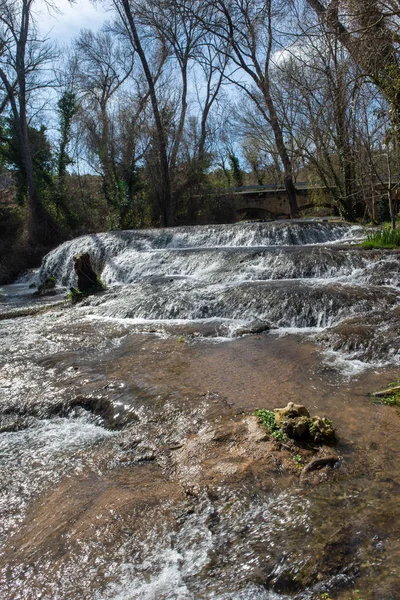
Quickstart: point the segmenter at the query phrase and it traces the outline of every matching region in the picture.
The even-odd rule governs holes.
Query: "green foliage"
[[[379,403],[389,406],[400,406],[400,395],[398,394],[394,394],[392,395],[388,395],[381,399]]]
[[[228,153],[228,158],[230,165],[234,182],[237,187],[239,187],[243,186],[243,176],[242,172],[240,168],[239,160],[236,155],[232,152]]]
[[[260,423],[271,435],[275,440],[280,441],[284,441],[288,439],[286,434],[282,431],[276,423],[275,416],[274,412],[269,410],[263,409],[257,409],[254,414],[258,417]]]
[[[400,385],[400,379],[396,379],[398,380],[392,382],[388,384],[388,388],[387,392],[384,396],[380,397],[371,396],[371,401],[375,404],[381,404],[389,406],[396,406],[394,407],[400,406],[400,389],[393,389],[393,392],[389,391],[391,387],[392,388],[398,388]]]
[[[73,163],[72,158],[68,155],[67,148],[71,138],[71,133],[72,121],[78,109],[75,92],[65,91],[59,100],[57,104],[60,122],[59,128],[60,134],[59,148],[56,154],[56,165],[52,198],[52,202],[56,220],[61,225],[64,230],[68,231],[76,228],[79,222],[78,215],[71,208],[68,202],[68,195],[66,183],[67,167]]]
[[[270,433],[279,429],[276,423],[275,419],[275,415],[273,411],[262,409],[257,409],[254,414],[259,418],[259,423],[263,425]]]
[[[54,159],[50,143],[47,137],[46,127],[42,125],[39,129],[30,126],[28,129],[28,135],[31,147],[34,176],[38,193],[43,201],[50,198],[50,193],[53,180],[52,174],[54,165]],[[4,146],[2,152],[2,160],[7,169],[13,172],[16,185],[17,197],[18,202],[23,206],[27,191],[27,184],[25,176],[25,170],[20,149],[20,145],[14,122],[11,118],[3,121],[2,126],[2,138],[4,142]]]
[[[272,433],[271,434],[274,439],[278,441],[286,441],[288,438],[286,434],[278,428],[277,430],[272,431]]]
[[[400,230],[398,229],[393,230],[388,228],[383,228],[367,234],[367,239],[362,243],[362,247],[371,249],[376,248],[384,248],[391,249],[395,248],[400,247]]]
[[[300,454],[296,454],[293,456],[293,460],[296,464],[301,465],[303,461],[302,456]]]
[[[71,137],[71,129],[72,121],[78,109],[78,107],[75,93],[71,91],[65,91],[59,100],[57,104],[60,120],[60,146],[57,159],[57,166],[58,176],[61,177],[65,174],[67,167],[73,162],[67,153],[66,149]]]

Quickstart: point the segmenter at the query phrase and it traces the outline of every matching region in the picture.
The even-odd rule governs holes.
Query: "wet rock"
[[[305,416],[294,418],[290,418],[282,423],[282,431],[289,437],[297,440],[301,440],[307,438],[309,433],[310,422],[310,418]]]
[[[11,413],[7,414],[0,415],[0,433],[14,433],[18,431],[32,427],[36,424],[36,419],[31,416],[22,415],[15,413]]]
[[[368,314],[367,320],[364,315],[357,315],[345,320],[316,336],[316,340],[326,348],[346,355],[348,359],[355,359],[367,362],[391,361],[396,362],[400,352],[398,341],[398,337],[400,329],[400,307],[398,306],[393,309],[387,309],[372,311]]]
[[[335,433],[332,423],[329,419],[317,417],[309,417],[301,416],[303,417],[289,418],[282,423],[281,428],[282,432],[292,439],[298,441],[307,442],[320,445],[321,444],[334,444],[336,440]]]
[[[315,417],[310,420],[309,432],[312,439],[315,443],[320,444],[326,444],[328,445],[336,443],[336,436],[334,428],[331,420],[327,418]]]
[[[283,422],[289,419],[294,419],[302,417],[310,417],[309,412],[305,406],[289,402],[287,406],[283,408],[278,408],[274,410],[275,416],[275,421],[278,426],[282,426]]]
[[[338,462],[339,458],[338,456],[333,454],[328,454],[330,455],[317,457],[311,460],[302,470],[301,475],[302,479],[306,474],[318,469],[322,468],[326,466],[330,466],[332,467]]]
[[[82,410],[90,413],[95,417],[101,419],[103,426],[111,430],[121,430],[131,423],[138,420],[136,413],[119,402],[113,402],[113,400],[107,397],[99,395],[78,395],[66,402],[61,403],[52,407],[51,416],[58,416],[70,418],[75,416],[79,416]]]
[[[332,422],[328,419],[317,416],[311,417],[306,407],[302,405],[289,402],[287,406],[283,408],[274,409],[275,423],[273,427],[289,438],[301,442],[321,445],[322,444],[333,445],[336,440],[335,432]]]
[[[74,256],[74,269],[78,278],[78,288],[70,288],[70,294],[69,294],[72,304],[78,302],[87,296],[106,289],[105,285],[101,280],[98,274],[93,270],[89,253],[88,252]]]
[[[247,433],[247,427],[243,424],[232,423],[228,423],[220,426],[215,430],[212,440],[217,443],[228,443],[236,440]]]
[[[78,278],[78,289],[82,292],[88,291],[97,286],[98,281],[98,277],[95,271],[93,270],[89,253],[85,252],[74,256],[74,268]]]
[[[267,578],[267,584],[275,591],[279,593],[293,593],[299,590],[301,586],[299,584],[296,580],[296,574],[291,570],[293,569],[283,567],[279,564],[277,564]]]
[[[54,295],[57,293],[55,289],[56,285],[56,279],[53,277],[48,277],[38,288],[36,292],[34,292],[33,296],[49,296]]]
[[[269,322],[258,320],[254,320],[247,325],[239,328],[235,331],[236,337],[239,337],[250,334],[256,334],[271,330],[273,326]]]

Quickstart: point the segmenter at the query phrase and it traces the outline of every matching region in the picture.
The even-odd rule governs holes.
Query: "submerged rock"
[[[319,456],[311,460],[308,464],[303,467],[301,474],[302,479],[306,474],[311,472],[317,469],[324,467],[328,465],[333,467],[339,460],[338,456],[334,454],[331,454],[323,456]]]
[[[270,322],[262,321],[257,319],[244,326],[237,329],[235,333],[236,337],[239,337],[250,334],[258,334],[267,331],[271,330],[273,328]]]

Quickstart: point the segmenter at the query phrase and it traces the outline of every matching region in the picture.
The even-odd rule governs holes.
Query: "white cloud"
[[[43,1],[39,0],[35,9],[36,16],[42,35],[47,35],[52,39],[61,43],[67,42],[78,34],[81,29],[85,28],[97,30],[103,25],[104,21],[110,18],[111,14],[98,2],[95,7],[90,0],[77,0],[72,4],[66,0],[56,0],[55,5],[59,9],[60,13],[48,9]]]

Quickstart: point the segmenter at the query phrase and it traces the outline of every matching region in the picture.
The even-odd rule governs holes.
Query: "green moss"
[[[56,278],[50,276],[40,285],[39,286],[36,292],[34,292],[34,296],[39,296],[44,295],[47,293],[45,292],[50,292],[55,289],[56,285]],[[35,288],[34,284],[30,284],[33,285]]]
[[[70,288],[70,290],[67,297],[72,302],[70,303],[75,304],[82,300],[85,296],[79,289],[75,288]]]
[[[336,440],[336,436],[334,428],[331,420],[327,418],[312,418],[309,427],[310,436],[315,443],[320,444],[326,443],[327,444],[334,443]]]
[[[103,282],[99,275],[96,275],[96,283],[94,287],[96,288],[96,291],[106,290],[107,288],[106,284]]]
[[[102,281],[99,275],[96,275],[96,281],[91,287],[84,291],[82,291],[78,288],[70,288],[67,298],[71,301],[72,304],[75,304],[81,301],[85,298],[89,296],[97,293],[106,290],[107,288],[106,284]]]

